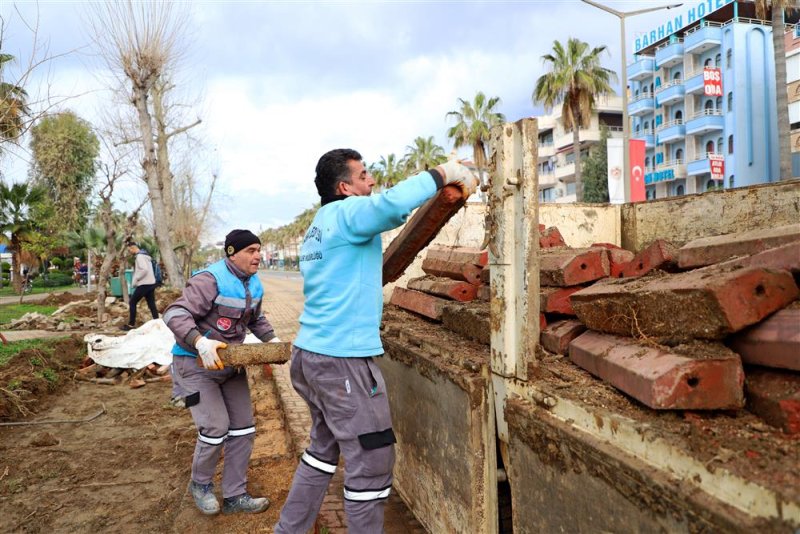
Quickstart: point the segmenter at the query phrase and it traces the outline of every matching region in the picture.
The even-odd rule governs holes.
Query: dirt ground
[[[24,420],[84,419],[105,409],[105,413],[89,423],[0,427],[0,532],[271,532],[286,496],[296,463],[285,426],[274,381],[257,367],[249,370],[257,426],[256,445],[250,466],[249,489],[253,494],[268,496],[273,503],[267,512],[253,516],[241,515],[206,517],[199,514],[186,490],[196,433],[189,411],[169,406],[170,383],[153,383],[139,389],[75,382],[68,378],[85,354],[85,346],[73,339],[58,342],[52,354],[23,352],[1,370],[0,387],[7,388],[10,374],[32,373],[31,358],[45,359],[48,367],[58,373],[58,380],[45,380],[44,390],[36,390],[37,403],[21,396],[26,410],[34,414]],[[16,390],[35,386],[27,382]],[[7,413],[0,421],[7,422],[12,418]],[[215,484],[219,494],[219,470]]]

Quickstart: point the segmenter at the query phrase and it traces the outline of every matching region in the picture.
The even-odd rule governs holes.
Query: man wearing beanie
[[[247,491],[247,471],[255,434],[253,411],[245,368],[224,367],[217,353],[217,349],[243,342],[247,328],[262,341],[278,341],[273,329],[261,310],[263,288],[257,275],[261,246],[259,238],[250,231],[238,229],[230,232],[225,239],[225,258],[194,275],[188,282],[181,297],[166,309],[163,319],[174,335],[172,374],[174,382],[185,394],[185,404],[190,410],[198,432],[192,466],[189,490],[201,512],[211,516],[221,510],[214,492],[212,479],[221,453],[224,448],[224,465],[222,477],[223,513],[245,512],[258,514],[269,507],[268,498],[253,498]]]
[[[345,464],[344,504],[349,531],[369,534],[383,532],[384,505],[391,488],[395,441],[384,379],[373,358],[384,354],[379,332],[382,312],[382,254],[380,233],[401,225],[413,209],[421,205],[446,184],[459,185],[467,196],[476,190],[477,179],[467,168],[453,160],[407,179],[377,195],[370,195],[375,181],[365,168],[360,153],[349,149],[337,149],[324,154],[317,164],[315,181],[321,200],[321,206],[305,236],[300,253],[300,267],[304,280],[305,303],[291,359],[291,379],[295,388],[308,404],[312,418],[310,445],[303,455],[275,530],[276,534],[304,534],[313,526],[341,453]]]

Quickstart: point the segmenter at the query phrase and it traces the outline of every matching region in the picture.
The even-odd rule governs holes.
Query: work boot
[[[189,484],[189,490],[194,500],[196,505],[201,512],[206,515],[213,515],[219,513],[220,510],[219,503],[213,492],[213,483],[205,484],[198,484],[192,480]]]
[[[223,514],[229,514],[238,512],[253,513],[260,513],[266,511],[270,505],[270,501],[266,498],[255,498],[246,493],[244,493],[237,496],[223,499]]]

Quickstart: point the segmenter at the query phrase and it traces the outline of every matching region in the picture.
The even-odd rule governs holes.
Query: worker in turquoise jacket
[[[403,224],[410,212],[431,198],[445,184],[459,185],[467,196],[475,191],[478,180],[468,169],[456,161],[450,161],[431,170],[419,173],[376,195],[370,195],[375,182],[365,167],[360,154],[352,149],[337,149],[324,154],[317,163],[315,183],[321,199],[321,206],[304,237],[299,260],[304,282],[305,303],[291,359],[291,379],[295,388],[308,404],[312,418],[310,445],[303,455],[275,530],[276,534],[305,533],[313,526],[341,453],[345,459],[345,510],[350,532],[383,533],[384,504],[390,493],[395,443],[385,383],[380,370],[373,359],[384,354],[379,332],[382,313],[382,251],[380,234]]]

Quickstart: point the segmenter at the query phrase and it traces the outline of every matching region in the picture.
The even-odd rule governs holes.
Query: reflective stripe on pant
[[[193,357],[173,356],[173,369],[181,389],[187,392],[187,403],[198,431],[198,437],[193,458],[192,471],[192,480],[200,484],[206,484],[212,481],[223,446],[225,455],[222,482],[223,497],[232,497],[246,492],[247,480],[247,470],[253,446],[255,431],[252,406],[245,369],[227,368],[220,371],[210,371],[199,367]],[[189,405],[191,399],[196,399],[196,404]]]
[[[331,478],[336,469],[340,451],[345,461],[345,508],[349,531],[369,534],[382,532],[385,501],[390,492],[394,459],[393,432],[385,384],[380,370],[371,358],[337,358],[309,352],[294,347],[291,362],[291,376],[294,387],[308,404],[312,419],[310,446],[301,459],[279,521],[274,530],[275,534],[297,534],[307,532],[314,524]]]

